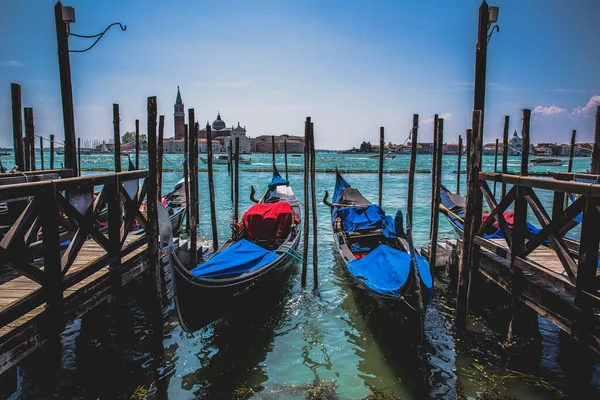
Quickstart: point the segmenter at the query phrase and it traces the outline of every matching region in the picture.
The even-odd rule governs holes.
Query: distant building
[[[247,135],[246,126],[242,127],[238,121],[237,127],[228,128],[222,119],[219,111],[216,119],[211,126],[211,132],[213,143],[213,150],[215,147],[214,143],[216,139],[221,145],[219,152],[229,152],[229,143],[231,142],[233,149],[235,145],[235,139],[239,137],[240,145],[240,153],[252,153],[250,138]],[[199,139],[206,139],[207,132],[205,127],[199,131]]]
[[[285,143],[287,140],[287,149],[288,153],[303,153],[304,149],[304,136],[294,136],[286,134],[275,136],[275,153],[284,153]],[[252,139],[252,151],[260,153],[270,153],[273,151],[272,140],[273,135],[262,135]]]
[[[518,135],[516,130],[515,130],[512,137],[509,139],[508,150],[508,154],[509,156],[520,155],[522,152],[522,140]]]

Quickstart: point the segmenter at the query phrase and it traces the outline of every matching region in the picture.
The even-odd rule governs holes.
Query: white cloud
[[[596,95],[591,97],[591,98],[588,102],[584,107],[578,106],[574,108],[571,114],[571,116],[575,117],[579,116],[583,116],[585,117],[593,115],[594,113],[595,106],[600,105],[600,95]]]
[[[7,60],[5,61],[0,61],[0,66],[13,67],[19,67],[23,65],[23,63],[19,61],[15,60]]]
[[[422,121],[421,124],[422,125],[432,124],[434,121],[434,117],[430,117]],[[452,114],[450,113],[443,113],[438,116],[438,117],[443,119],[446,120],[450,119],[452,116]]]
[[[531,113],[536,114],[544,116],[548,116],[562,113],[566,111],[566,109],[565,108],[561,108],[553,105],[553,106],[546,107],[538,106]]]

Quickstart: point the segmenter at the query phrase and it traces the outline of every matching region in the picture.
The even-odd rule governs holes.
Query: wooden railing
[[[510,260],[511,269],[516,269],[517,274],[525,270],[538,276],[542,276],[556,287],[560,287],[569,295],[573,295],[572,312],[572,326],[579,331],[589,328],[588,323],[593,314],[593,309],[600,308],[599,286],[596,278],[597,274],[600,236],[600,191],[599,176],[586,174],[557,174],[554,179],[547,179],[514,175],[479,172],[479,186],[490,210],[490,216],[481,226],[475,238],[476,244]],[[565,278],[551,273],[541,265],[537,265],[527,257],[541,245],[554,251],[566,274]],[[497,223],[506,243],[506,248],[502,248],[497,243],[483,238],[483,234],[495,222]],[[498,203],[488,185],[490,181],[513,186]],[[553,191],[553,201],[551,215],[547,211],[534,190]],[[527,219],[528,207],[532,211],[541,229],[537,234],[528,237]],[[581,238],[580,242],[565,237],[565,234],[578,225],[581,220]],[[514,202],[514,224],[511,230],[503,214]],[[567,206],[565,199],[566,194],[575,194],[575,200]],[[572,179],[584,179],[593,183],[576,182]]]
[[[132,229],[136,220],[143,229],[148,225],[148,220],[139,209],[147,196],[149,171],[137,171],[0,186],[0,202],[22,202],[22,211],[0,241],[0,266],[8,267],[40,285],[40,289],[4,308],[0,313],[0,329],[45,302],[54,321],[60,326],[63,319],[65,291],[106,266],[110,267],[111,283],[116,291],[121,285],[121,259],[148,242],[147,235],[142,234],[133,241],[125,241]],[[71,270],[81,253],[82,248],[90,240],[95,242],[105,254],[86,260],[80,260],[78,269]]]

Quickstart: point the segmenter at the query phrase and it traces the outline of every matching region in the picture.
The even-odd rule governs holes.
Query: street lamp
[[[73,7],[69,6],[63,6],[59,0],[55,5],[55,20],[57,39],[59,68],[61,87],[64,129],[65,136],[64,147],[65,167],[73,170],[74,175],[78,176],[78,169],[76,153],[74,116],[72,86],[69,52],[84,52],[89,50],[94,47],[106,32],[114,25],[119,25],[124,32],[127,28],[119,23],[110,24],[101,34],[88,36],[75,34],[70,32],[70,24],[75,22],[75,11]],[[96,38],[96,40],[89,48],[82,50],[69,50],[68,37],[73,36],[84,38]]]
[[[490,26],[498,21],[499,7],[489,7],[486,1],[484,0],[479,9],[478,34],[478,39],[476,47],[475,81],[474,90],[474,110],[481,110],[481,127],[480,134],[483,138],[483,124],[484,118],[485,96],[486,74],[487,46],[492,34],[494,30],[499,31],[498,25],[492,26],[490,31]]]

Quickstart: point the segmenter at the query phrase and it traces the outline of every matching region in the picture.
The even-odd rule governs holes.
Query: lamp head
[[[499,7],[495,6],[491,6],[493,7],[489,7],[488,22],[491,24],[496,23],[498,20]]]
[[[75,21],[75,11],[73,7],[69,6],[63,6],[62,9],[62,18],[65,23],[74,23]]]

